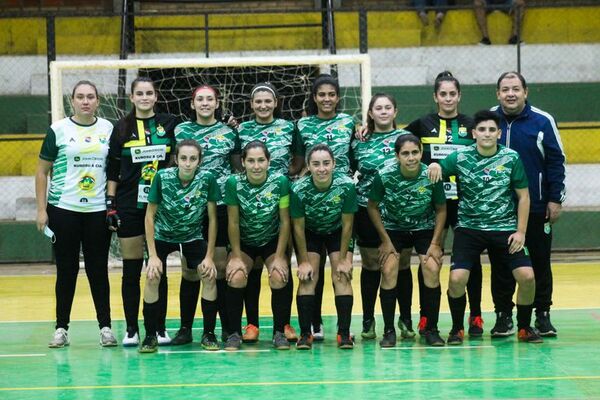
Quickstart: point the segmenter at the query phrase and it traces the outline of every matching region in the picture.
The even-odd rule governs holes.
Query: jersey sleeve
[[[292,137],[291,152],[293,156],[304,156],[304,151],[302,147],[302,140],[298,131],[297,126],[297,125],[292,123],[293,127],[292,133]]]
[[[210,174],[208,176],[208,193],[207,200],[211,202],[217,202],[221,200],[222,198],[219,186],[214,175]]]
[[[420,131],[421,132],[420,126],[421,127],[420,119],[418,119],[413,121],[403,129],[413,134],[418,137],[421,137]]]
[[[185,130],[186,122],[184,122],[177,125],[174,130],[174,135],[177,143],[187,138]]]
[[[161,193],[161,175],[160,170],[154,177],[151,184],[150,190],[148,194],[148,201],[149,203],[160,204],[162,196]]]
[[[442,169],[443,174],[445,177],[452,176],[457,174],[457,167],[456,169],[457,163],[458,153],[459,152],[455,151],[442,160],[440,160],[440,165]]]
[[[446,198],[443,186],[443,181],[439,181],[433,185],[433,194],[432,199],[434,204],[437,205],[446,204]]]
[[[234,136],[233,142],[234,140],[234,145],[231,154],[241,154],[242,150],[240,135],[237,129],[232,129],[232,132]]]
[[[121,167],[121,161],[122,145],[119,139],[120,133],[123,128],[124,130],[125,122],[120,119],[114,127],[111,135],[109,141],[109,146],[107,166],[107,179],[111,181],[119,182],[119,178]]]
[[[304,157],[305,157],[306,153],[306,146],[303,139],[301,131],[302,120],[298,121],[297,120],[296,127],[298,142],[298,153],[297,155]]]
[[[566,158],[563,149],[558,129],[553,118],[550,116],[544,128],[544,134],[542,144],[544,149],[546,173],[548,188],[549,201],[558,203],[562,203],[566,199],[565,180],[565,164]]]
[[[43,160],[51,162],[55,161],[58,155],[58,147],[56,143],[56,134],[52,128],[48,128],[48,130],[40,151],[39,158]]]
[[[305,217],[304,205],[302,201],[294,189],[296,188],[293,186],[290,196],[290,214],[291,218],[301,218]]]
[[[223,201],[226,205],[231,206],[238,206],[239,204],[236,187],[237,187],[237,179],[235,175],[231,175],[227,180],[225,184],[225,193]]]
[[[379,173],[376,173],[371,189],[369,194],[368,199],[376,202],[380,202],[384,199],[385,189]]]
[[[342,206],[342,213],[351,214],[355,213],[358,209],[357,196],[355,187],[353,183],[347,183],[347,193]]]
[[[289,208],[290,204],[290,187],[288,178],[285,176],[280,176],[279,180],[281,195],[279,202],[279,208],[283,209],[284,208]]]
[[[511,181],[513,188],[518,189],[528,188],[528,181],[523,164],[520,158],[517,158],[514,166],[511,172]]]

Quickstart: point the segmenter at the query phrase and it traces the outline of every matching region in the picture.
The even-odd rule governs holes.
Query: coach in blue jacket
[[[534,306],[536,310],[536,327],[542,336],[556,336],[557,332],[551,322],[549,313],[552,302],[553,283],[550,259],[552,236],[552,224],[558,220],[565,197],[565,157],[558,129],[554,119],[550,114],[530,105],[527,101],[527,85],[523,76],[516,72],[506,72],[501,75],[497,82],[497,98],[500,105],[493,108],[501,117],[501,133],[500,143],[518,152],[522,160],[528,178],[531,204],[526,237],[526,245],[529,250],[536,279],[536,292]]]

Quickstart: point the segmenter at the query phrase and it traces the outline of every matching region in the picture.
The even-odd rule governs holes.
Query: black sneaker
[[[352,338],[349,333],[347,334],[338,334],[337,337],[337,342],[338,348],[343,349],[353,349],[354,345],[354,342]]]
[[[437,330],[428,330],[424,332],[424,338],[427,345],[435,347],[440,347],[445,345],[445,344],[444,340],[440,337],[439,332],[439,330],[435,329]]]
[[[190,343],[193,341],[192,333],[190,328],[185,327],[181,327],[177,332],[175,336],[171,341],[170,345],[182,345]]]
[[[479,44],[482,45],[491,45],[491,42],[489,38],[488,37],[484,37],[480,40]]]
[[[384,332],[383,337],[379,344],[380,344],[380,347],[385,348],[390,348],[395,347],[397,339],[395,329],[391,329],[393,330],[386,331]]]
[[[484,334],[483,323],[484,323],[482,317],[479,315],[475,316],[470,316],[468,319],[468,323],[469,327],[468,329],[468,333],[470,337],[480,337]]]
[[[299,350],[310,350],[312,347],[313,340],[313,336],[310,334],[302,333],[296,343],[296,348]]]
[[[236,351],[240,350],[242,341],[241,335],[239,333],[235,332],[234,333],[229,335],[226,342],[224,346],[224,350],[229,351]]]
[[[220,349],[217,339],[214,333],[204,333],[201,340],[201,345],[204,350],[211,351],[216,351]]]
[[[459,330],[453,329],[449,332],[448,340],[447,338],[447,344],[452,346],[453,345],[460,345],[463,343],[464,339],[464,330],[462,329]]]
[[[540,336],[545,337],[557,337],[557,331],[555,327],[551,323],[549,311],[543,311],[545,312],[536,313],[536,317],[535,326],[538,331]]]
[[[536,330],[531,327],[527,327],[519,330],[518,336],[518,340],[523,342],[530,343],[543,343],[543,341],[542,337],[538,334]]]
[[[154,335],[147,335],[143,341],[141,346],[138,351],[140,352],[138,353],[153,353],[157,351],[158,347],[158,341],[156,336]]]
[[[512,319],[512,315],[507,313],[501,312],[497,312],[496,322],[494,326],[490,332],[492,338],[499,338],[511,336],[515,333],[515,327]]]

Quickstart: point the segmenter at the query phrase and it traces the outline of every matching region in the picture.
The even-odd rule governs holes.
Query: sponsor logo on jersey
[[[95,185],[95,180],[92,176],[86,175],[80,180],[79,185],[80,189],[86,191],[92,190]]]
[[[86,143],[90,143],[92,142],[92,138],[90,136],[86,136],[84,139],[84,140]]]
[[[82,203],[88,203],[88,199],[86,198],[80,198],[79,202]]]
[[[106,144],[107,142],[106,136],[100,136],[99,138],[99,142],[102,144]]]
[[[141,176],[143,180],[152,180],[157,171],[152,162],[144,166],[141,171]]]
[[[75,162],[78,162],[82,159],[78,156],[75,156],[74,159]]]

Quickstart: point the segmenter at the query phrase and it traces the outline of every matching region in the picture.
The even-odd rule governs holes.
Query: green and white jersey
[[[364,142],[357,140],[353,141],[351,145],[351,155],[352,161],[359,173],[358,181],[356,185],[356,189],[358,198],[358,204],[363,207],[367,207],[368,198],[376,173],[386,165],[396,163],[396,159],[394,149],[395,141],[399,136],[411,133],[402,129],[397,129],[390,132],[382,133],[375,132]]]
[[[202,159],[200,168],[204,170],[209,170],[216,178],[220,188],[222,196],[224,196],[225,187],[225,183],[232,173],[232,168],[230,160],[230,156],[234,153],[239,153],[240,149],[238,133],[220,121],[208,126],[201,125],[194,121],[189,121],[177,125],[175,129],[175,137],[177,142],[187,139],[194,139],[202,146]]]
[[[290,214],[292,218],[305,218],[305,228],[310,231],[321,234],[329,234],[341,228],[342,224],[342,214],[354,214],[357,210],[357,198],[353,180],[343,173],[336,170],[333,174],[331,186],[325,190],[320,190],[315,186],[312,178],[310,175],[302,177],[292,185],[292,189],[290,207]]]
[[[70,118],[66,118],[52,124],[48,130],[39,155],[40,159],[53,163],[48,198],[48,203],[62,209],[79,212],[94,212],[106,210],[106,168],[110,137],[114,126],[107,120],[98,117],[92,125],[79,125]]]
[[[421,170],[418,176],[410,179],[403,176],[401,172],[400,166],[397,162],[386,166],[376,175],[369,197],[370,200],[383,203],[383,207],[380,208],[384,225],[387,230],[402,231],[434,230],[435,222],[435,205],[441,205],[446,203],[442,182],[432,183],[427,176],[427,166],[421,162]]]
[[[269,172],[282,174],[287,176],[289,167],[293,156],[302,154],[297,131],[293,122],[282,119],[276,119],[268,124],[262,124],[254,120],[241,123],[238,129],[240,144],[242,149],[249,143],[256,140],[263,142],[266,146],[270,153],[270,163]]]
[[[280,174],[269,174],[265,182],[259,185],[254,185],[249,182],[245,174],[236,174],[230,176],[226,183],[224,203],[230,206],[239,206],[239,217],[240,241],[249,246],[260,247],[266,245],[278,236],[280,223],[279,208],[289,208],[289,181],[287,177]]]
[[[463,148],[449,155],[440,162],[444,175],[456,175],[458,179],[459,204],[458,209],[458,227],[487,231],[515,231],[517,227],[517,217],[514,190],[528,188],[528,182],[522,162],[517,152],[498,144],[498,150],[493,156],[482,156],[477,150],[476,144]]]
[[[148,202],[158,204],[155,220],[155,239],[171,243],[185,243],[197,240],[204,240],[203,233],[203,225],[207,211],[207,202],[216,202],[221,199],[220,191],[215,178],[209,171],[198,170],[195,176],[187,185],[183,186],[179,177],[179,168],[173,167],[158,171],[153,180],[148,197]]]
[[[298,129],[302,143],[302,155],[305,155],[314,145],[322,143],[327,144],[331,149],[334,155],[336,163],[336,170],[348,174],[350,170],[349,152],[351,143],[355,129],[355,124],[353,119],[350,115],[343,113],[339,113],[331,119],[325,120],[320,118],[315,115],[302,118],[298,121]]]

